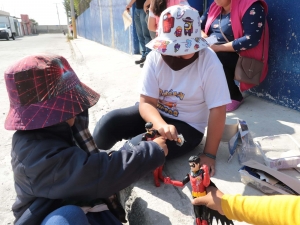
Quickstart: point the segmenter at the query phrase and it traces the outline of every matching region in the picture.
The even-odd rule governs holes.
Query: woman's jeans
[[[60,208],[59,208],[51,213],[45,218],[41,224],[42,225],[101,225],[122,225],[122,223],[118,220],[116,218],[109,210],[95,213],[89,213],[85,214],[81,208],[77,206],[72,205],[68,205]]]
[[[239,57],[237,53],[233,52],[218,52],[216,53],[223,66],[224,71],[226,76],[228,86],[230,93],[230,95],[232,100],[241,101],[243,98],[238,86],[236,84],[234,80],[235,68]]]
[[[137,105],[126,108],[114,110],[108,113],[101,118],[97,123],[93,133],[93,136],[98,148],[103,150],[107,150],[114,146],[117,142],[123,139],[131,139],[130,141],[133,145],[137,145],[142,139],[142,135],[146,132],[145,127],[146,122],[141,118],[139,111],[139,107],[140,106]],[[166,123],[174,125],[176,127],[178,134],[182,134],[185,140],[184,144],[182,146],[178,146],[175,141],[171,141],[167,140],[166,143],[169,151],[166,158],[168,159],[175,158],[183,155],[191,151],[201,143],[203,136],[203,134],[188,124],[184,122],[178,120],[172,119],[162,116]]]
[[[147,56],[147,55],[151,50],[145,46],[145,45],[151,41],[151,39],[147,24],[145,20],[146,16],[146,14],[144,10],[142,9],[135,9],[134,16],[135,28],[136,26],[136,31],[140,45],[142,49],[142,56],[143,58]]]

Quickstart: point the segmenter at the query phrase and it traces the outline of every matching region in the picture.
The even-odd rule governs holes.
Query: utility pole
[[[59,3],[53,3],[57,5],[56,6],[58,18],[60,30],[62,31],[61,24],[60,26],[60,21],[58,9],[57,4]]]
[[[73,34],[73,38],[77,38],[77,32],[75,18],[74,2],[74,0],[70,0],[71,16],[72,20]]]

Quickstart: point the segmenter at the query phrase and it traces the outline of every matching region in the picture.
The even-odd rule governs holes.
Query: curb
[[[79,48],[77,47],[76,42],[74,39],[72,40],[68,40],[72,53],[73,59],[74,59],[76,63],[83,63],[84,59],[84,58]]]

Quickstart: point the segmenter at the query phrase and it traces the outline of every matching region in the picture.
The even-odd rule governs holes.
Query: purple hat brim
[[[93,106],[99,101],[100,95],[91,89],[83,83],[78,83],[74,88],[50,99],[32,104],[28,105],[18,106],[10,106],[9,112],[5,121],[5,128],[8,130],[32,130],[46,127],[54,125],[75,117],[78,114]]]

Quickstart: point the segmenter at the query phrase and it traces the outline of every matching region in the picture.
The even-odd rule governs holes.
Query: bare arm
[[[202,30],[201,31],[201,37],[206,38],[209,36]]]
[[[140,101],[139,110],[141,117],[147,122],[152,122],[153,126],[154,129],[158,130],[159,134],[165,138],[171,140],[177,140],[178,135],[175,126],[167,124],[163,119],[158,111],[156,107],[158,102],[158,99],[153,98],[143,95],[140,96]]]
[[[215,156],[217,152],[222,135],[224,129],[226,117],[226,105],[225,105],[210,109],[209,120],[208,118],[207,136],[205,145],[204,152]],[[201,155],[201,165],[206,164],[211,170],[210,176],[213,176],[215,172],[215,160],[208,157],[204,155]]]
[[[144,10],[147,14],[146,10],[147,12],[148,7],[151,3],[151,0],[146,0],[143,7]]]
[[[129,10],[136,1],[137,0],[131,0],[127,6],[126,5],[126,10]]]
[[[232,42],[228,42],[228,43],[217,45],[211,45],[210,47],[216,52],[235,52],[235,51],[232,45]]]
[[[148,22],[148,29],[151,31],[156,32],[157,28],[156,20],[155,17],[150,17],[149,15]]]
[[[152,16],[154,16],[153,11],[153,0],[150,0],[151,6],[150,4],[149,12],[148,25],[148,29],[151,31],[156,32],[157,29],[156,18]]]

